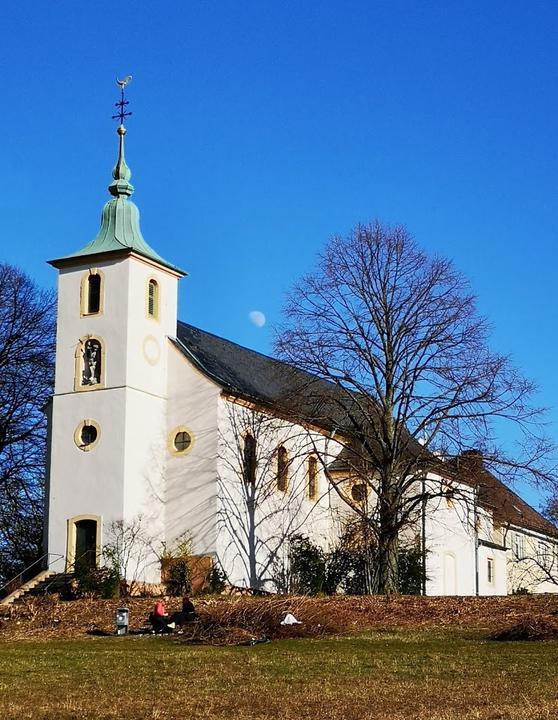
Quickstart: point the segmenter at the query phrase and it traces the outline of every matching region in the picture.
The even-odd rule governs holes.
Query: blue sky
[[[552,407],[553,435],[558,437],[558,376],[556,372],[556,240],[558,236],[558,62],[556,48],[558,5],[552,2],[340,2],[249,2],[129,3],[22,2],[3,6],[0,67],[2,93],[0,165],[1,258],[22,267],[43,286],[54,286],[56,273],[44,261],[77,250],[95,237],[116,153],[115,123],[110,119],[117,96],[114,77],[132,73],[126,157],[132,170],[144,236],[160,254],[188,270],[180,295],[180,318],[264,352],[270,351],[271,327],[279,318],[283,295],[294,279],[309,268],[326,238],[372,218],[405,224],[427,251],[450,256],[469,279],[493,328],[493,346],[512,354],[519,366],[540,385],[540,403]],[[264,311],[269,323],[259,329],[247,317],[251,310]]]

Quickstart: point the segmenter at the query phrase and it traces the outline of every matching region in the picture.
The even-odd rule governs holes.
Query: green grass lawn
[[[392,633],[369,633],[359,637],[315,640],[285,640],[252,647],[192,647],[180,644],[176,638],[134,637],[55,641],[8,642],[0,644],[0,718],[4,720],[32,718],[126,719],[209,718],[353,719],[358,718],[453,720],[534,720],[558,718],[558,643],[499,643],[486,641],[473,634],[400,632]]]

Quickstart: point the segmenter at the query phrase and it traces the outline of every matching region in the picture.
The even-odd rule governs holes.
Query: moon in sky
[[[256,326],[261,328],[265,325],[266,321],[266,317],[264,313],[257,310],[252,310],[249,314],[250,321]]]

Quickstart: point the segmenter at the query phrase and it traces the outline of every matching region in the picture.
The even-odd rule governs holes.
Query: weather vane
[[[126,87],[132,80],[132,76],[129,75],[124,78],[120,80],[119,79],[115,80],[121,91],[121,98],[119,102],[115,103],[115,107],[119,108],[117,114],[113,115],[112,119],[120,119],[120,125],[123,125],[126,117],[132,115],[132,111],[126,111],[129,101],[125,100],[124,92]]]

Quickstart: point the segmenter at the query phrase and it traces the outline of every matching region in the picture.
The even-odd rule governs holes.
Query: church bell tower
[[[112,197],[103,208],[100,229],[93,241],[77,252],[50,262],[59,271],[55,386],[52,405],[50,463],[47,506],[48,552],[65,556],[67,570],[72,571],[77,564],[95,566],[102,561],[103,546],[113,538],[118,523],[140,522],[145,533],[153,538],[162,534],[166,445],[167,387],[169,338],[175,338],[177,322],[177,282],[185,273],[158,255],[144,240],[140,228],[138,207],[129,199],[134,191],[125,157],[126,118],[125,81],[119,81],[122,91],[118,129],[118,156],[109,190]],[[159,568],[154,558],[138,573],[145,582],[159,582]]]

